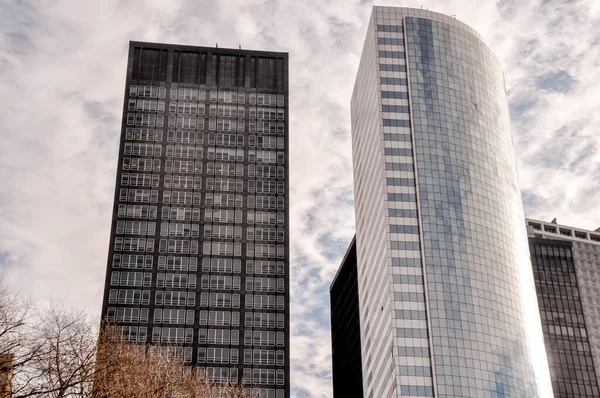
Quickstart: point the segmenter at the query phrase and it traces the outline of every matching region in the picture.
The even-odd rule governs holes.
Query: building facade
[[[152,349],[206,370],[211,382],[239,382],[269,398],[289,398],[289,305],[288,58],[287,53],[130,42],[114,204],[102,315],[120,328],[126,340],[150,343]]]
[[[496,57],[473,29],[451,17],[423,10],[374,6],[368,29],[351,102],[352,136],[355,196],[357,265],[364,397],[373,398],[404,397],[552,397],[528,248],[526,231],[513,151],[503,73]]]
[[[589,231],[548,222],[528,219],[527,224],[530,248],[545,341],[555,398],[600,397],[598,376],[600,369],[600,231]]]
[[[354,237],[330,287],[331,322],[332,344],[332,364],[333,392],[334,398],[361,398],[363,390],[359,310],[356,246]]]

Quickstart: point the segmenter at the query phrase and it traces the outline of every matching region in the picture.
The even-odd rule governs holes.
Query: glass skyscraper
[[[600,396],[598,377],[600,373],[600,229],[592,231],[560,225],[555,222],[549,222],[527,219],[527,225],[534,273],[546,348],[555,398],[584,398]]]
[[[370,398],[405,397],[552,397],[552,392],[544,348],[515,163],[503,73],[496,56],[473,29],[449,16],[418,9],[374,7],[368,28],[351,103],[353,157],[355,192],[357,272],[360,319],[360,333],[364,396]]]
[[[258,392],[262,398],[289,398],[289,311],[288,60],[288,53],[130,42],[114,204],[102,315],[108,321],[118,326],[127,340],[151,344],[152,349],[206,371],[210,382],[238,382]]]

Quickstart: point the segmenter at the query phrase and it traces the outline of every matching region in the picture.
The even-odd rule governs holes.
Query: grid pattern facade
[[[366,37],[352,100],[352,128],[357,232],[356,236],[364,397],[536,397],[551,394],[541,337],[541,331],[527,245],[510,132],[510,125],[502,71],[494,55],[473,30],[452,18],[427,11],[402,8],[374,7]],[[540,365],[534,370],[533,352],[542,355],[536,359]]]
[[[600,396],[585,319],[572,251],[573,243],[569,241],[530,238],[529,243],[545,342],[555,398],[563,398],[596,397]]]
[[[362,398],[363,387],[362,378],[361,346],[358,292],[356,245],[354,238],[349,247],[335,278],[330,287],[331,315],[333,394],[334,398]]]
[[[580,300],[585,320],[586,330],[592,353],[596,377],[600,374],[600,228],[595,231],[590,231],[557,224],[558,223],[528,219],[527,224],[529,236],[535,238],[562,240],[567,240],[573,242],[572,251]],[[600,387],[600,381],[596,380],[596,384]]]
[[[288,103],[288,58],[286,53],[279,53],[131,42],[129,54],[113,217],[102,316],[120,328],[126,340],[149,343],[150,349],[206,371],[210,382],[239,382],[266,398],[289,398],[289,324]]]

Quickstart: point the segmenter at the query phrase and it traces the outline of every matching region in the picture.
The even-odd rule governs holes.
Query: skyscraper
[[[209,379],[214,382],[236,381],[260,391],[263,398],[289,398],[289,341],[288,88],[288,53],[130,42],[113,217],[102,315],[121,328],[124,337],[132,341],[146,342],[166,354],[207,371]]]
[[[332,283],[330,289],[331,317],[332,349],[332,360],[333,390],[334,398],[350,398],[362,396],[362,371],[358,289],[356,254],[356,248],[355,239],[353,239],[348,250]]]
[[[373,7],[351,103],[352,135],[355,193],[357,267],[364,397],[373,398],[402,397],[550,397],[552,392],[545,355],[514,158],[503,73],[497,59],[475,31],[455,18],[428,11],[403,8]]]
[[[546,222],[528,219],[527,224],[531,254],[546,348],[555,398],[583,398],[600,396],[598,377],[600,368],[600,231],[591,231],[559,225],[555,222]]]

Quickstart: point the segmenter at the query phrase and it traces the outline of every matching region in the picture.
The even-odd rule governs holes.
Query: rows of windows
[[[380,32],[386,32],[403,33],[403,27],[398,25],[384,25],[378,24],[377,27],[377,31]]]
[[[390,225],[390,231],[391,233],[412,234],[418,234],[419,230],[418,226],[410,225]]]
[[[245,349],[243,363],[246,365],[256,365],[279,366],[285,366],[285,352],[282,350],[249,349]]]
[[[411,138],[410,134],[387,133],[386,133],[383,134],[384,137],[384,141],[401,142],[411,142]],[[410,122],[408,121],[398,121],[401,122]],[[404,126],[407,127],[409,126]]]
[[[260,331],[244,330],[244,345],[255,346],[283,347],[285,344],[285,336],[284,332]]]
[[[412,149],[406,148],[384,148],[384,153],[385,155],[396,156],[412,156]]]
[[[392,260],[392,266],[403,267],[421,267],[421,260],[418,258],[398,258],[394,257],[390,259]]]
[[[380,50],[379,53],[379,57],[382,58],[390,58],[403,59],[405,58],[405,54],[404,52],[396,51],[384,51]]]
[[[232,345],[239,345],[239,330],[219,329],[199,329],[198,338],[198,344],[209,344]]]
[[[222,163],[220,162],[216,163],[210,162],[206,164],[206,170],[204,171],[202,162],[189,160],[165,160],[165,172],[169,173],[192,174],[200,174],[204,172],[208,175],[227,176],[244,176],[244,164]],[[161,168],[161,159],[123,157],[122,170],[160,172]],[[271,178],[284,178],[286,169],[282,166],[275,166],[247,165],[248,177]],[[194,153],[194,147],[177,147],[178,157],[185,158],[193,158],[201,153],[201,148]],[[168,146],[168,155],[173,155],[174,150],[174,146]]]
[[[230,364],[237,364],[239,360],[239,349],[235,348],[226,348],[200,347],[198,349],[197,362],[200,363]]]
[[[389,209],[388,210],[388,215],[391,217],[412,218],[417,218],[417,210],[415,209],[399,209],[391,208]]]
[[[383,126],[400,127],[410,127],[410,120],[390,119],[383,119]]]
[[[401,38],[385,38],[379,37],[378,40],[378,44],[381,45],[398,45],[403,46],[404,44],[404,40]]]
[[[416,200],[416,195],[412,194],[392,193],[388,193],[387,195],[387,199],[388,201],[409,202],[415,202]]]
[[[143,305],[150,305],[150,290],[124,289],[110,289],[109,292],[108,304],[120,304]]]
[[[399,113],[409,113],[409,108],[408,106],[394,105],[384,105],[386,104],[382,105],[382,112]]]
[[[194,316],[195,312],[194,310],[172,309],[164,309],[158,308],[154,310],[153,319],[153,323],[158,324],[183,324],[194,325]]]
[[[135,287],[150,287],[152,284],[152,273],[139,272],[119,271],[112,271],[110,285],[112,286]]]
[[[160,172],[161,159],[141,158],[134,158],[124,157],[122,165],[122,170],[145,171]]]
[[[415,180],[412,178],[388,178],[390,177],[386,178],[386,184],[389,186],[399,186],[414,187],[415,185]]]
[[[266,310],[285,310],[285,297],[283,296],[266,295],[252,294],[245,294],[245,309]]]
[[[130,85],[129,96],[134,96],[152,98],[165,98],[166,94],[166,89],[165,87],[137,85]]]
[[[124,155],[130,155],[147,156],[151,157],[153,156],[160,157],[162,154],[162,144],[134,143],[125,143],[123,151]]]
[[[414,167],[412,163],[401,163],[393,162],[395,163],[390,162],[386,162],[385,165],[386,166],[386,170],[395,171],[414,171]]]
[[[158,270],[183,271],[189,271],[196,272],[198,267],[198,257],[158,256]],[[153,257],[146,255],[120,254],[113,254],[112,268],[147,269],[152,269],[153,265]],[[237,259],[207,258],[202,258],[202,272],[228,272],[241,273],[241,260]],[[252,273],[274,275],[276,267],[278,274],[283,274],[283,262],[277,262],[277,267],[274,261],[259,261],[247,260],[247,272]]]
[[[107,322],[128,323],[147,323],[149,315],[149,309],[147,308],[108,307],[106,318]]]
[[[163,130],[158,130],[146,128],[131,128],[126,128],[125,138],[126,140],[145,141],[151,141],[162,142],[163,138]]]
[[[159,199],[159,190],[139,189],[121,188],[119,192],[119,201],[123,202],[142,203],[158,203]],[[262,209],[283,210],[285,201],[284,196],[277,196],[250,195],[246,196],[247,202],[247,207],[251,209]],[[163,193],[163,204],[186,205],[201,205],[201,192],[170,191],[166,189]],[[242,207],[243,203],[243,195],[207,193],[205,199],[205,206]],[[268,212],[249,212],[253,215],[248,220],[249,223],[266,224],[272,225],[275,220]],[[144,218],[145,210],[138,208],[131,208],[131,213],[128,213],[129,208],[119,205],[119,217]],[[209,221],[213,219],[213,209],[205,209],[205,220]],[[276,224],[283,224],[284,217],[278,214],[276,220]],[[156,209],[148,208],[148,216],[153,215]],[[198,213],[191,212],[190,217]],[[135,217],[136,213],[143,217]],[[222,213],[216,213],[220,217]],[[216,222],[228,222],[220,220]],[[241,221],[241,212],[239,220]]]
[[[116,330],[119,335],[126,341],[133,342],[146,342],[147,336],[147,327],[143,326],[119,326]]]
[[[279,122],[261,121],[250,121],[248,125],[248,129],[249,133],[254,133],[274,135],[283,135],[285,130],[284,123]]]
[[[194,289],[196,288],[197,276],[196,274],[185,274],[163,273],[157,273],[156,276],[156,287],[165,288],[179,288]]]
[[[135,126],[127,128],[126,139],[133,140],[149,140],[162,141],[163,131],[152,129],[156,127],[160,128],[164,127],[182,129],[206,129],[210,131],[259,133],[264,134],[283,135],[285,130],[284,123],[272,121],[283,121],[283,109],[255,108],[249,108],[249,116],[254,120],[248,122],[248,127],[246,131],[246,121],[237,119],[208,118],[208,126],[199,107],[194,109],[190,108],[184,108],[186,114],[168,115],[166,124],[164,115],[137,113],[128,113],[126,119],[127,126]],[[168,131],[168,142],[194,142],[193,136],[197,137],[195,143],[202,143],[203,132]],[[235,111],[239,118],[242,113],[243,108]],[[277,140],[279,146],[283,148],[283,140]],[[232,110],[224,111],[225,114],[233,115]],[[237,144],[241,146],[243,142],[243,138]]]
[[[193,328],[164,327],[152,327],[152,342],[155,343],[193,343]]]
[[[116,224],[116,228],[115,233],[118,234],[141,235],[155,235],[156,223],[152,222],[138,221],[124,221],[118,220]]]
[[[380,77],[380,84],[391,85],[400,85],[405,86],[408,84],[406,78],[385,77]]]
[[[160,112],[165,112],[165,101],[130,99],[128,102],[128,111],[139,111]]]
[[[246,291],[265,292],[283,292],[285,288],[285,283],[284,279],[278,278],[256,277],[247,277],[245,287]]]
[[[153,257],[148,255],[113,254],[112,268],[138,269],[152,269],[153,265]]]
[[[381,97],[384,99],[408,99],[408,92],[385,91],[384,91],[381,92]]]
[[[174,291],[163,291],[157,290],[155,293],[155,305],[163,306],[187,306],[191,307],[195,306],[196,300],[196,292]]]
[[[127,115],[126,122],[128,126],[156,127],[164,127],[164,115],[149,114],[133,113],[128,113]],[[196,122],[194,117],[194,123]]]
[[[244,325],[247,327],[274,328],[284,328],[285,326],[284,314],[267,313],[257,312],[250,312],[246,311]]]
[[[210,90],[207,96],[207,91],[202,89],[186,88],[171,88],[169,98],[173,100],[200,101],[205,101],[234,104],[245,104],[246,96],[246,92],[224,91]],[[131,85],[129,92],[130,97],[166,98],[166,88],[155,86]],[[283,95],[248,93],[248,104],[253,105],[284,106],[285,100]]]
[[[199,250],[199,242],[194,240],[159,239],[159,253],[198,254]],[[154,239],[120,237],[116,237],[114,244],[114,251],[145,252],[154,252]],[[241,256],[242,250],[242,243],[238,242],[216,242],[204,241],[202,248],[202,255]],[[285,254],[285,249],[283,245],[255,243],[246,243],[246,256],[250,257],[283,258]],[[417,242],[400,242],[392,241],[392,248],[404,250],[418,250],[419,246],[410,246],[408,244]]]
[[[206,307],[236,309],[240,308],[240,294],[220,293],[214,293],[202,292],[200,296],[200,307]]]
[[[284,119],[284,110],[271,108],[249,108],[249,118],[256,120],[248,123],[248,132],[252,133],[257,132],[261,133],[282,135],[284,131],[284,123],[267,123],[263,121],[280,121]],[[205,129],[204,108],[195,107],[191,104],[180,104],[177,110],[182,112],[176,115],[172,114],[168,116],[166,125],[170,128],[187,129]],[[165,115],[138,113],[127,113],[126,126],[135,126],[139,128],[148,127],[165,127]],[[209,118],[207,129],[213,131],[245,132],[246,120],[233,119]],[[244,118],[244,108],[231,107],[214,109],[209,109],[210,116]],[[158,101],[158,111],[163,113],[165,103]],[[136,107],[135,103],[130,103],[130,107]],[[175,103],[170,105],[174,107]]]

